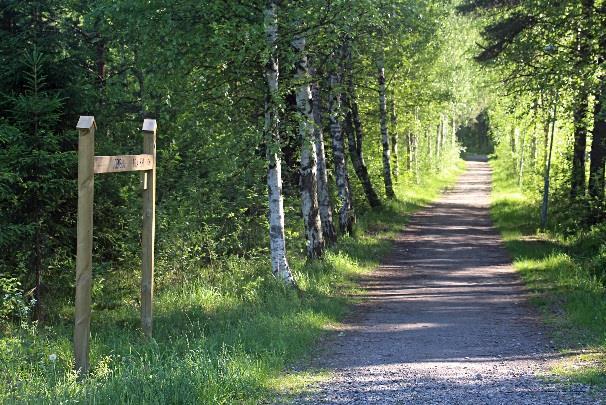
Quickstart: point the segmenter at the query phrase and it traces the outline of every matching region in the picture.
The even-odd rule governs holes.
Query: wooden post
[[[93,226],[94,165],[94,137],[96,125],[93,116],[81,116],[77,124],[77,128],[79,132],[78,153],[78,201],[77,224],[76,292],[75,299],[75,317],[74,340],[75,363],[76,371],[82,376],[87,374],[89,370],[89,345],[91,310],[92,260]]]
[[[152,337],[153,294],[154,254],[155,226],[155,193],[156,171],[156,133],[157,125],[155,120],[151,119],[145,119],[142,128],[144,134],[143,149],[143,154],[148,154],[153,156],[153,165],[151,169],[143,172],[143,221],[142,244],[142,269],[141,292],[141,323],[144,334],[148,337]]]

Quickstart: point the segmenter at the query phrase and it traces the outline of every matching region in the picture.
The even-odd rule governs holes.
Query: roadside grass
[[[515,183],[515,176],[511,176],[505,162],[493,158],[490,163],[493,169],[493,185],[491,211],[493,221],[502,234],[507,248],[513,259],[514,264],[532,293],[532,300],[541,310],[552,332],[552,338],[563,353],[567,354],[566,359],[552,371],[573,382],[582,382],[602,387],[606,386],[606,280],[606,227],[602,226],[570,236],[561,235],[553,230],[539,231],[539,203],[526,196]]]
[[[157,293],[154,311],[154,338],[146,341],[139,327],[138,305],[134,302],[126,302],[112,309],[94,309],[93,314],[91,348],[91,375],[80,383],[73,371],[72,332],[71,320],[49,326],[38,326],[28,323],[6,326],[0,330],[0,403],[138,403],[155,404],[178,403],[257,403],[271,400],[284,393],[296,393],[311,382],[327,377],[323,372],[288,372],[288,366],[309,356],[317,339],[343,318],[357,293],[356,277],[374,269],[392,246],[389,238],[405,225],[408,215],[436,198],[444,187],[453,184],[461,170],[461,164],[418,185],[404,183],[398,187],[398,200],[386,202],[382,209],[365,213],[359,220],[355,235],[341,239],[320,262],[307,263],[298,253],[291,254],[290,262],[301,290],[295,291],[284,288],[272,278],[266,258],[230,258],[184,275]],[[139,278],[133,269],[133,280]]]

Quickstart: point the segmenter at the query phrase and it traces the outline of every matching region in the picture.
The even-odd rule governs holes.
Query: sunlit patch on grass
[[[593,385],[601,387],[606,387],[606,354],[603,352],[590,352],[568,357],[553,368],[555,374],[572,381]]]
[[[441,188],[453,183],[461,171],[460,166],[417,185],[399,183],[396,200],[386,202],[383,208],[360,216],[356,235],[344,237],[320,260],[311,262],[291,247],[289,260],[299,286],[297,291],[286,288],[273,278],[266,257],[229,257],[207,266],[186,268],[157,290],[154,312],[154,339],[145,339],[140,330],[138,306],[134,300],[118,306],[94,307],[91,333],[91,376],[78,383],[73,367],[71,314],[66,310],[68,322],[44,329],[28,324],[10,326],[0,334],[0,403],[171,403],[254,404],[270,400],[285,393],[300,393],[310,384],[327,378],[326,371],[293,371],[292,365],[309,355],[317,338],[335,329],[362,292],[356,281],[358,277],[373,270],[391,247],[390,237],[404,229],[408,214],[428,203],[438,195]]]
[[[266,383],[266,388],[276,392],[281,400],[294,397],[310,389],[310,386],[327,380],[331,377],[331,373],[325,370],[308,370],[302,371],[295,369],[293,370],[289,370],[277,377],[268,379]]]
[[[568,356],[554,369],[554,373],[567,377],[572,381],[603,385],[606,380],[606,369],[604,361],[606,357],[606,287],[595,264],[602,265],[601,256],[606,248],[602,229],[597,229],[571,237],[565,237],[556,233],[538,231],[539,205],[521,192],[507,173],[507,167],[497,159],[491,162],[494,171],[491,213],[494,222],[502,234],[507,248],[513,259],[515,268],[519,271],[533,296],[533,302],[543,309],[544,318],[552,327],[554,339],[563,351],[589,350],[592,355]]]

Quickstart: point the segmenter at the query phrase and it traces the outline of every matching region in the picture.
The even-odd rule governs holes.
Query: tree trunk
[[[572,200],[585,195],[586,183],[586,168],[585,163],[587,140],[587,125],[586,120],[589,107],[588,100],[589,93],[587,88],[587,84],[581,83],[575,102],[573,115],[574,127],[574,142],[571,173],[571,185],[570,196]],[[577,50],[577,59],[576,66],[579,72],[583,72],[587,65],[591,62],[592,23],[593,18],[594,0],[581,0],[583,18],[579,20],[579,28],[577,32],[578,45]]]
[[[512,160],[513,170],[513,174],[517,174],[518,163],[517,160],[517,149],[518,147],[517,142],[518,132],[518,128],[514,126],[511,130],[510,137],[510,144]]]
[[[386,91],[385,76],[383,63],[383,59],[381,58],[378,65],[379,102],[381,139],[382,146],[383,170],[384,183],[386,196],[389,198],[394,198],[395,196],[393,189],[391,174],[391,160],[388,129],[387,120]]]
[[[442,124],[442,118],[440,115],[440,121],[437,126],[435,144],[435,158],[434,160],[435,166],[436,171],[439,171],[440,167],[441,157],[441,153],[440,146],[441,142],[440,140],[442,132],[441,128]]]
[[[597,101],[594,108],[594,121],[593,136],[590,155],[590,169],[588,189],[590,196],[599,203],[598,204],[600,207],[604,199],[605,181],[606,145],[606,120],[602,111],[605,83],[602,83],[600,93],[596,95]]]
[[[553,115],[551,123],[551,136],[548,140],[550,149],[546,150],[547,155],[544,176],[544,183],[543,198],[541,210],[541,216],[540,221],[541,229],[546,229],[548,221],[548,211],[550,187],[550,173],[552,158],[552,153],[555,134],[555,129],[557,118],[557,108],[559,100],[559,94],[556,92],[553,109]],[[545,125],[549,128],[549,122]]]
[[[295,281],[287,262],[284,225],[284,215],[282,189],[281,162],[279,153],[280,149],[278,106],[277,100],[278,94],[278,78],[279,68],[277,56],[277,46],[276,42],[278,33],[277,16],[277,0],[267,0],[264,21],[269,58],[265,66],[265,75],[267,83],[267,91],[265,99],[265,122],[264,133],[267,144],[268,174],[267,181],[268,185],[270,250],[272,269],[274,275],[289,285],[294,285]]]
[[[390,103],[391,117],[391,125],[392,129],[391,134],[391,148],[393,167],[393,177],[395,182],[397,183],[399,175],[399,167],[398,144],[397,119],[396,111],[395,106],[395,96],[392,91],[392,95]]]
[[[544,125],[543,132],[543,149],[544,153],[543,158],[543,168],[546,167],[548,158],[549,135],[549,112],[547,112],[546,117],[546,124]]]
[[[354,170],[361,183],[368,202],[371,207],[378,207],[382,205],[371,183],[367,168],[363,159],[360,141],[358,134],[361,134],[354,129],[355,116],[354,111],[355,109],[357,113],[357,105],[354,100],[350,100],[350,95],[344,93],[343,96],[344,102],[347,107],[344,122],[344,130],[348,138],[348,147]]]
[[[419,126],[419,111],[418,107],[415,108],[414,123],[414,130],[411,134],[412,158],[411,164],[413,163],[414,174],[415,184],[419,184],[420,179],[419,178],[418,150],[419,146],[419,132],[422,130]]]
[[[526,132],[525,130],[521,137],[520,142],[520,146],[519,150],[520,152],[518,170],[518,184],[521,188],[523,185],[524,166],[525,144]]]
[[[309,259],[315,259],[322,256],[324,247],[318,200],[318,190],[316,152],[316,145],[314,137],[314,125],[311,100],[312,96],[308,82],[309,76],[307,57],[305,53],[305,38],[301,36],[296,36],[291,43],[297,57],[295,78],[299,84],[296,96],[299,116],[299,125],[298,130],[301,143],[300,178],[301,204],[305,232],[307,243],[307,255]]]
[[[595,210],[596,215],[592,215],[593,222],[598,222],[599,215],[603,215],[602,211],[604,199],[605,178],[604,177],[606,157],[606,106],[605,102],[606,96],[606,76],[602,75],[600,78],[600,84],[596,96],[596,102],[594,108],[594,120],[593,137],[591,147],[590,158],[589,179],[588,188],[589,194],[596,203]],[[606,59],[606,38],[602,35],[599,42],[599,48],[598,63],[603,69]],[[602,33],[606,28],[606,21],[601,18],[600,29]],[[600,13],[604,12],[606,7],[603,4],[600,8]]]
[[[351,50],[347,43],[344,47],[344,57],[347,66],[342,77],[347,77],[347,91],[342,94],[344,103],[346,107],[346,113],[344,123],[344,128],[348,138],[348,146],[353,166],[357,176],[361,183],[370,206],[374,208],[381,206],[381,202],[372,185],[365,162],[363,158],[363,134],[355,92],[355,88],[353,80],[352,59]]]
[[[533,130],[531,137],[531,147],[530,156],[532,161],[531,163],[531,167],[532,167],[535,172],[536,170],[537,162],[538,158],[537,153],[537,145],[538,139],[537,141],[536,126]]]
[[[574,113],[574,143],[572,160],[571,179],[571,186],[570,195],[573,200],[585,194],[586,180],[585,178],[586,174],[585,162],[587,139],[586,117],[588,109],[588,100],[587,93],[583,90],[577,95]]]
[[[318,200],[323,238],[326,244],[333,244],[336,240],[336,233],[333,221],[332,211],[332,207],[328,185],[328,180],[326,162],[325,148],[323,134],[322,118],[320,89],[317,82],[313,82],[311,86],[312,96],[312,104],[314,124],[314,137],[316,150],[317,164]]]
[[[442,155],[444,156],[444,152],[447,141],[448,131],[448,116],[443,114],[442,119],[441,131],[440,144],[440,150],[442,151]]]
[[[454,149],[456,146],[456,120],[454,112],[453,111],[452,126],[451,147]],[[458,158],[458,153],[457,156]]]
[[[419,170],[419,136],[413,132],[412,137],[412,160],[414,172],[415,183],[418,184],[420,183]]]
[[[410,172],[412,168],[413,155],[412,154],[413,149],[412,146],[413,138],[412,140],[413,135],[411,130],[407,130],[409,131],[406,134],[406,172]]]
[[[347,169],[344,140],[339,119],[341,107],[341,96],[337,89],[339,83],[339,79],[337,75],[332,73],[329,78],[330,93],[329,94],[329,115],[333,154],[334,167],[337,190],[339,201],[339,227],[341,234],[351,233],[355,219]]]
[[[36,321],[43,322],[42,289],[42,250],[41,229],[42,224],[39,218],[36,222],[36,227],[34,245],[34,258],[35,280],[35,288],[34,295],[35,299],[34,310],[34,318]]]

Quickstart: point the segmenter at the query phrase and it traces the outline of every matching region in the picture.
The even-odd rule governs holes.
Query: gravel
[[[488,214],[491,172],[487,162],[468,162],[468,169],[454,188],[433,205],[414,215],[405,230],[397,239],[393,251],[376,271],[362,280],[367,299],[357,306],[353,314],[324,344],[312,361],[311,368],[327,369],[334,374],[330,380],[315,385],[294,400],[294,404],[468,404],[604,404],[603,395],[583,385],[568,383],[549,374],[550,366],[563,358],[555,349],[537,315],[527,302],[527,295],[498,234],[493,227]]]

